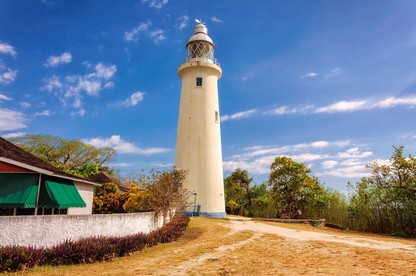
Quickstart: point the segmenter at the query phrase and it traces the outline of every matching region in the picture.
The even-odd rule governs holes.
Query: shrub
[[[30,246],[29,247],[23,246],[4,246],[0,248],[0,272],[11,272],[20,270],[24,270],[32,268],[36,265],[40,265],[43,263],[45,252],[42,248],[37,248]]]
[[[36,265],[51,265],[55,266],[59,265],[80,264],[99,262],[111,261],[113,258],[127,256],[134,252],[140,251],[145,248],[154,246],[160,243],[164,243],[174,241],[180,238],[184,233],[189,222],[189,218],[182,215],[176,215],[171,222],[167,223],[163,227],[148,234],[140,233],[122,237],[95,237],[85,238],[75,241],[67,240],[62,243],[49,248],[40,248],[20,246],[0,246],[0,272],[11,272],[33,268]]]

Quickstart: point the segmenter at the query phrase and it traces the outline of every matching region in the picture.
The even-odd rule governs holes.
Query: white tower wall
[[[178,68],[178,74],[182,81],[176,150],[175,167],[186,172],[186,177],[184,185],[187,190],[196,195],[191,198],[189,202],[191,206],[186,210],[188,214],[194,212],[192,205],[200,205],[199,215],[218,217],[225,217],[225,210],[223,176],[222,159],[218,89],[217,81],[221,76],[222,72],[221,68],[209,59],[204,59],[192,58]],[[197,86],[197,78],[202,78],[202,85]]]

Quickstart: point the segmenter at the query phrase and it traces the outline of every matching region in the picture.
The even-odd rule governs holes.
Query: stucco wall
[[[94,186],[90,184],[83,183],[74,181],[74,183],[80,195],[83,199],[86,204],[86,207],[82,208],[68,208],[68,214],[71,215],[85,215],[92,214],[93,191]]]
[[[0,245],[27,245],[48,247],[60,243],[67,239],[77,240],[83,237],[102,236],[124,236],[141,232],[148,233],[162,226],[162,217],[157,217],[155,212],[148,212],[144,213],[122,214],[94,215],[73,215],[39,216],[26,216],[0,217]]]

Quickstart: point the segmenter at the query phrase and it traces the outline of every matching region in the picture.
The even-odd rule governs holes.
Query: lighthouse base
[[[193,216],[201,216],[217,218],[226,218],[226,212],[182,212],[182,214],[192,217]]]

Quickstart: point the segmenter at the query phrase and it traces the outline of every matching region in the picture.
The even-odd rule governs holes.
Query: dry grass
[[[172,243],[162,244],[137,253],[129,257],[119,258],[112,262],[83,265],[77,265],[53,267],[48,266],[44,267],[38,267],[30,272],[24,272],[36,275],[119,275],[152,275],[156,274],[163,275],[166,270],[166,274],[170,274],[168,271],[177,265],[190,259],[198,257],[205,253],[214,251],[218,247],[222,245],[233,244],[242,240],[248,239],[253,234],[246,231],[237,233],[231,236],[227,235],[231,230],[224,226],[228,222],[225,220],[212,219],[200,217],[192,217],[189,227],[182,239]]]
[[[391,250],[381,250],[356,247],[338,243],[317,241],[298,241],[288,240],[276,235],[262,235],[248,231],[234,232],[227,227],[228,221],[197,217],[191,219],[191,223],[184,237],[176,242],[159,245],[128,257],[117,259],[113,262],[88,265],[53,267],[39,267],[28,273],[38,275],[185,275],[283,275],[416,275],[416,256],[414,252],[402,252]],[[306,225],[277,225],[300,230],[332,232],[338,230],[317,228]],[[402,239],[374,236],[378,239],[387,239],[402,243]],[[347,236],[348,231],[341,231],[343,236]],[[356,238],[359,233],[351,233]],[[359,237],[369,238],[369,235]]]

